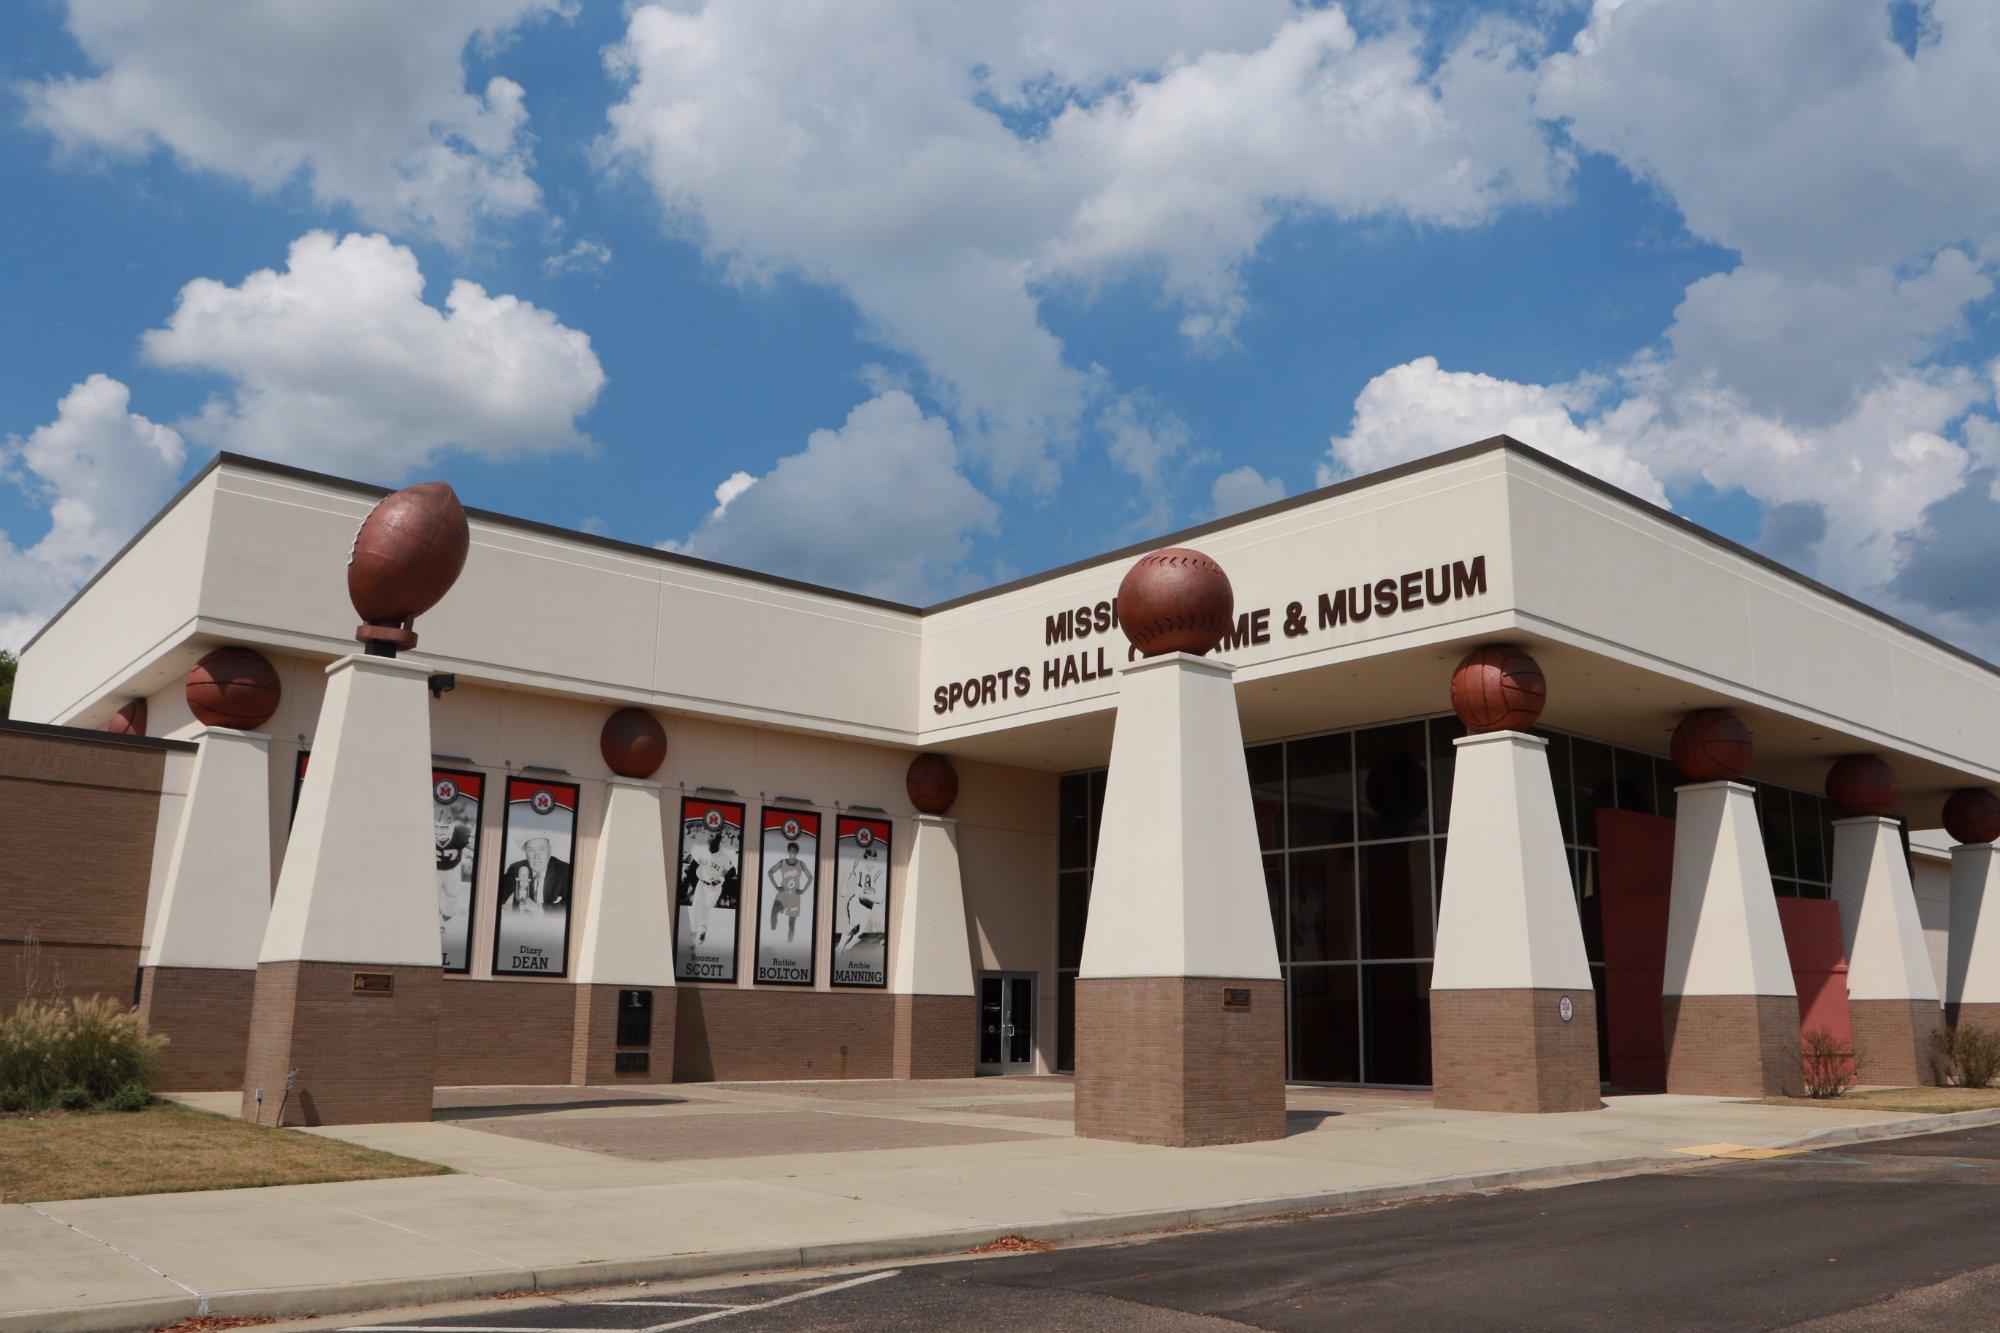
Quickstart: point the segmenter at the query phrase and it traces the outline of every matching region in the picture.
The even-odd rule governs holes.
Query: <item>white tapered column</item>
[[[1832,894],[1840,907],[1848,966],[1847,983],[1854,1038],[1857,1079],[1864,1084],[1912,1085],[1931,1081],[1927,1058],[1930,1034],[1942,1021],[1939,991],[1926,944],[1896,819],[1870,815],[1835,820]]]
[[[285,1123],[332,1124],[430,1118],[440,980],[434,840],[430,811],[431,755],[427,667],[415,661],[356,654],[332,663],[308,770],[261,945],[246,1070],[244,1115],[258,1114],[254,1092],[264,1090],[263,1120],[271,1123],[288,1073],[298,1070],[297,1086],[285,1101]]]
[[[1668,1092],[1738,1096],[1795,1094],[1799,1083],[1799,1013],[1795,988],[1751,786],[1731,781],[1711,781],[1678,787],[1675,845],[1662,1004]]]
[[[607,781],[606,808],[592,877],[581,905],[582,921],[575,976],[577,992],[572,1052],[572,1081],[579,1084],[601,1083],[618,1077],[671,1081],[676,999],[672,959],[672,897],[665,846],[661,783],[615,776]],[[620,1039],[621,1007],[625,1014],[625,1042]],[[623,1072],[619,1068],[620,1045],[626,1046]]]
[[[1594,1109],[1600,1105],[1594,993],[1543,738],[1503,729],[1458,739],[1431,994],[1433,1077],[1437,1105],[1453,1108],[1544,1112]]]
[[[968,1077],[975,1072],[977,1012],[957,837],[957,821],[947,817],[920,813],[914,816],[914,838],[889,961],[889,988],[895,1001],[895,1040],[891,1075],[902,1078]]]
[[[1985,842],[1953,846],[1948,925],[1948,973],[1944,999],[1947,1012],[1958,1026],[1976,1025],[2000,1034],[2000,858],[1993,843]]]
[[[167,1035],[160,1086],[177,1091],[230,1090],[241,1086],[258,954],[271,898],[269,737],[265,733],[206,726],[193,735],[198,748],[142,965],[139,1011],[150,1030]]]
[[[1282,985],[1251,801],[1230,665],[1182,652],[1149,658],[1121,670],[1118,709],[1077,990],[1078,1134],[1185,1146],[1283,1137],[1284,1034]]]

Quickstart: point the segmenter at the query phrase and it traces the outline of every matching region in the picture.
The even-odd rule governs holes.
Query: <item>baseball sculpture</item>
[[[355,633],[371,655],[392,656],[417,644],[411,622],[437,604],[458,578],[469,552],[469,528],[466,515],[453,489],[444,482],[427,482],[404,488],[382,499],[362,522],[356,534],[348,566],[348,587],[351,601],[364,622]]]
[[[1956,843],[1964,845],[1988,844],[2000,837],[2000,797],[1983,788],[1967,788],[1955,791],[1944,804],[1942,818],[1943,826]]]
[[[634,779],[649,779],[663,764],[667,751],[667,738],[661,723],[648,711],[637,708],[623,708],[611,714],[604,723],[600,737],[600,750],[606,764],[616,775]]]
[[[950,809],[958,794],[958,777],[954,767],[945,756],[937,754],[920,754],[911,761],[906,777],[906,791],[915,809],[924,815],[943,816]]]
[[[204,656],[189,672],[185,681],[185,695],[191,713],[202,725],[255,731],[274,715],[281,698],[281,683],[273,665],[264,657],[251,649],[231,646],[217,649]]]
[[[1223,569],[1205,554],[1188,548],[1167,548],[1142,556],[1126,573],[1117,593],[1117,616],[1125,635],[1143,656],[1150,658],[1180,652],[1203,654],[1214,648],[1231,626],[1233,615],[1233,590]]]
[[[1703,783],[1738,779],[1748,772],[1753,752],[1752,732],[1733,714],[1722,709],[1701,709],[1689,713],[1674,730],[1670,743],[1673,762],[1680,777],[1687,783]]]
[[[1546,705],[1546,682],[1538,662],[1526,652],[1512,645],[1492,644],[1477,648],[1462,660],[1452,675],[1450,694],[1453,709],[1472,734],[1526,729],[1534,725]]]
[[[1875,754],[1857,754],[1843,757],[1833,765],[1826,780],[1825,792],[1838,817],[1888,816],[1899,797],[1899,784],[1892,766]]]

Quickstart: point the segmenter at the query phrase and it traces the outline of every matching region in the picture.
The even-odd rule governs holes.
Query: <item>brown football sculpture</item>
[[[364,622],[355,633],[371,653],[390,656],[417,643],[410,622],[437,604],[461,574],[469,549],[469,524],[454,490],[444,482],[425,482],[396,491],[379,502],[358,527],[349,560],[347,581],[350,599]]]
[[[1943,826],[1957,844],[1967,845],[1991,843],[2000,837],[2000,797],[1984,788],[1966,788],[1955,791],[1945,802],[1942,815]]]
[[[130,701],[117,710],[105,725],[104,731],[116,735],[145,736],[148,719],[148,705],[144,697]]]
[[[915,809],[923,815],[945,816],[958,796],[958,777],[954,767],[945,756],[938,754],[920,754],[911,761],[906,777],[906,791]]]
[[[1130,643],[1146,658],[1180,652],[1203,654],[1213,649],[1229,629],[1233,618],[1233,591],[1227,575],[1215,561],[1201,552],[1186,548],[1167,548],[1142,556],[1126,573],[1117,592],[1117,618]]]
[[[618,776],[636,779],[650,778],[663,765],[667,752],[667,739],[663,726],[649,711],[628,707],[616,711],[605,720],[600,737],[600,750],[606,764]]]
[[[1680,777],[1688,783],[1704,783],[1739,779],[1749,771],[1753,752],[1753,734],[1733,713],[1719,709],[1700,709],[1689,713],[1674,730],[1670,744],[1673,763]]]
[[[1546,704],[1546,682],[1540,666],[1532,656],[1513,645],[1491,644],[1475,649],[1462,660],[1452,675],[1450,693],[1453,710],[1472,734],[1527,729],[1535,724]]]
[[[1857,754],[1843,757],[1833,765],[1826,778],[1825,793],[1838,817],[1886,816],[1890,814],[1899,796],[1899,783],[1892,767],[1876,754]]]
[[[188,674],[185,681],[185,696],[192,715],[203,725],[253,731],[270,721],[281,699],[281,686],[276,670],[266,658],[251,649],[232,646],[214,650],[202,658]]]

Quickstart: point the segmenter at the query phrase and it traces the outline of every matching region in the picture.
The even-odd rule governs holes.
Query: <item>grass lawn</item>
[[[1786,1098],[1766,1098],[1770,1104],[1925,1114],[1940,1114],[2000,1107],[2000,1087],[1976,1088],[1942,1087],[1896,1087],[1856,1090],[1834,1099]]]
[[[9,1203],[444,1174],[448,1168],[309,1134],[258,1126],[164,1102],[138,1112],[54,1113],[0,1116],[0,1202]]]

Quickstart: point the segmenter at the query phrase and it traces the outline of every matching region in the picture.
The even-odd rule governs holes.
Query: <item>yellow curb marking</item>
[[[1739,1160],[1767,1160],[1803,1153],[1806,1149],[1759,1148],[1731,1143],[1715,1143],[1675,1149],[1678,1154],[1696,1157]]]

